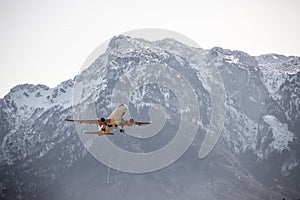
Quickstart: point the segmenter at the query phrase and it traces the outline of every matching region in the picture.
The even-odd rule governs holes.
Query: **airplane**
[[[139,126],[144,125],[151,124],[151,122],[141,122],[135,121],[132,119],[128,120],[124,120],[123,117],[128,110],[128,108],[126,104],[121,104],[113,111],[107,119],[103,118],[98,119],[94,120],[83,120],[65,119],[65,121],[72,122],[84,123],[93,124],[98,124],[99,128],[99,131],[95,132],[83,132],[86,134],[98,134],[98,136],[109,135],[115,135],[112,132],[113,129],[121,127],[119,132],[125,133],[124,126],[130,126],[137,125]]]

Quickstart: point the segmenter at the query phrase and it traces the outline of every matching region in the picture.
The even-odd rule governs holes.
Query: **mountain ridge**
[[[167,65],[171,62],[176,64],[178,70],[185,70],[189,73],[198,73],[196,68],[190,67],[188,58],[196,51],[205,56],[218,68],[223,79],[226,92],[226,120],[224,129],[219,142],[221,146],[232,153],[233,158],[229,158],[214,151],[209,160],[229,173],[227,168],[231,166],[216,161],[212,158],[221,158],[226,162],[241,162],[241,167],[233,167],[242,176],[248,180],[247,184],[255,180],[255,187],[261,184],[266,188],[271,187],[271,192],[266,189],[260,191],[261,196],[256,199],[270,198],[274,194],[297,198],[298,185],[292,186],[288,183],[300,183],[295,174],[299,174],[299,130],[300,78],[299,57],[270,54],[255,57],[240,51],[232,51],[216,47],[209,50],[190,48],[172,39],[151,42],[144,40],[130,38],[126,36],[117,36],[112,39],[105,53],[99,56],[87,70],[95,70],[92,78],[101,80],[98,87],[104,89],[97,92],[97,102],[99,109],[105,108],[104,113],[110,110],[106,102],[110,99],[102,95],[111,91],[112,84],[120,75],[120,71],[125,71],[139,64],[156,63],[162,63]],[[35,198],[44,193],[46,188],[57,188],[51,184],[62,180],[65,169],[86,166],[79,160],[86,159],[92,162],[89,154],[81,143],[73,125],[64,123],[62,119],[66,116],[71,116],[72,97],[74,82],[85,83],[85,71],[81,74],[52,88],[46,86],[26,84],[14,87],[4,98],[0,99],[1,154],[0,167],[4,172],[0,175],[2,181],[0,187],[0,195],[7,198],[14,198],[14,192],[24,198]],[[208,193],[202,188],[205,197],[230,199],[231,195],[237,197],[247,190],[241,186],[240,191],[233,191],[234,187],[220,195],[215,189],[222,187],[224,181],[230,185],[237,185],[239,178],[230,179],[227,174],[220,173],[224,179],[219,179],[220,183],[214,182],[213,174],[207,176],[213,179],[207,183],[214,185],[211,189]],[[135,97],[138,101],[135,109],[143,109],[143,95],[153,96],[155,102],[165,103],[169,101],[150,92],[154,89],[149,86],[142,89]],[[179,162],[157,173],[163,175],[169,170],[177,171],[184,162],[193,163],[197,166],[208,167],[195,161],[190,160],[184,155]],[[196,90],[201,97],[202,108],[210,106],[208,91],[203,80],[198,80],[204,85]],[[159,192],[166,197],[174,192],[177,186],[182,186],[175,177],[177,183],[169,187],[162,179],[162,185],[168,189]],[[101,79],[101,74],[96,70],[103,65],[107,66],[109,79]],[[209,116],[204,115],[201,130],[206,128],[207,121],[204,120]],[[29,184],[25,177],[32,177],[36,182]],[[70,198],[75,197],[70,193],[61,194]],[[134,176],[134,183],[138,183],[139,176]],[[20,175],[14,175],[20,170],[24,170]],[[183,182],[187,184],[193,184],[182,178]],[[191,190],[192,195],[197,196],[197,192]],[[130,196],[123,191],[124,195],[130,200]],[[122,175],[125,182],[129,176]],[[201,142],[201,135],[195,140]],[[197,143],[190,148],[198,148]],[[190,150],[188,155],[192,155],[194,150]],[[74,191],[70,183],[69,191]],[[161,180],[154,177],[154,182]],[[165,107],[171,111],[170,105]],[[249,172],[243,172],[242,167]],[[192,173],[198,173],[195,168]],[[286,191],[293,191],[290,195]],[[166,178],[171,181],[171,176]],[[200,173],[202,177],[208,177]],[[88,179],[95,181],[92,177]],[[197,81],[192,84],[197,85]],[[100,177],[105,176],[100,173]]]

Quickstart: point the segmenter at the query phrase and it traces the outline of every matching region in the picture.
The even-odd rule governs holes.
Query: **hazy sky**
[[[7,94],[13,86],[24,83],[43,84],[53,87],[65,80],[72,78],[78,73],[83,62],[94,49],[104,41],[114,36],[133,29],[146,28],[160,28],[169,29],[185,35],[197,42],[201,47],[207,49],[217,46],[234,50],[241,50],[254,55],[273,53],[288,55],[300,55],[300,1],[296,0],[227,0],[191,1],[151,0],[147,1],[137,0],[80,1],[72,0],[67,1],[57,0],[0,0],[0,86],[0,98]]]

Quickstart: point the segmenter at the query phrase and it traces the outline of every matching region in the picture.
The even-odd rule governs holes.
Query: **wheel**
[[[124,133],[125,130],[124,129],[120,129],[120,132]]]
[[[101,120],[100,118],[101,122],[105,122],[105,118],[101,118]]]
[[[106,129],[104,128],[100,129],[105,132]]]

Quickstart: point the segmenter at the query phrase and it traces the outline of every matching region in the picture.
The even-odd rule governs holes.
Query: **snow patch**
[[[274,140],[268,145],[273,149],[279,151],[280,153],[285,149],[289,149],[288,145],[290,141],[291,143],[295,137],[293,133],[288,130],[288,128],[287,124],[284,124],[279,121],[275,116],[271,115],[265,115],[264,117],[263,115],[263,120],[268,124],[271,131],[272,131],[273,138]]]
[[[229,56],[225,56],[224,59],[227,63],[236,64],[240,63],[239,62],[239,58],[238,58],[233,55],[227,55]]]
[[[284,73],[277,70],[273,70],[271,71],[265,71],[263,77],[263,83],[273,99],[276,100],[281,100],[281,96],[279,94],[280,87],[284,84],[287,78],[287,74]]]

